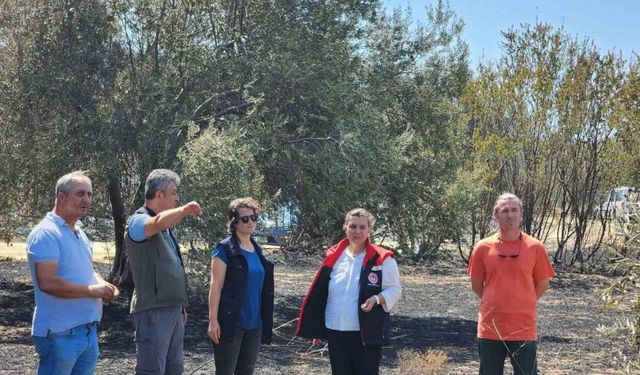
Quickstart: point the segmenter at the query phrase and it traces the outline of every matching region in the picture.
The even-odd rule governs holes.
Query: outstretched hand
[[[192,201],[182,206],[182,213],[186,216],[201,216],[203,213],[202,209],[199,204],[195,201]]]

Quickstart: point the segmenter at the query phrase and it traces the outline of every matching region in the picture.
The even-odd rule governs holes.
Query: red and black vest
[[[312,339],[321,338],[326,338],[325,313],[327,302],[330,277],[333,267],[350,242],[345,238],[328,250],[326,256],[311,285],[301,307],[296,333],[299,336]],[[393,252],[372,244],[367,240],[359,283],[359,305],[363,303],[370,297],[382,291],[382,263],[389,257],[394,257]],[[367,314],[358,307],[361,337],[364,345],[382,345],[388,343],[389,338],[390,318],[389,313],[385,312],[381,305],[377,305]]]

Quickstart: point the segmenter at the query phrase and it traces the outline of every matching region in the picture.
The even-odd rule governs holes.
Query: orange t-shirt
[[[483,290],[479,308],[477,337],[487,339],[513,341],[537,340],[537,300],[534,283],[546,280],[554,276],[554,272],[543,244],[534,238],[522,233],[521,238],[515,241],[501,241],[496,234],[478,242],[473,251],[469,261],[468,272],[471,278],[477,281],[483,280]],[[519,254],[516,258],[507,256]]]

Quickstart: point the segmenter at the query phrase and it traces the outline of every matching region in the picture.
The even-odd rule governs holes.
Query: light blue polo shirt
[[[102,316],[102,300],[98,298],[61,298],[42,292],[39,288],[35,274],[35,263],[44,262],[58,262],[57,275],[70,282],[83,285],[89,285],[98,283],[92,263],[92,245],[81,228],[82,224],[79,220],[76,224],[77,237],[67,223],[59,216],[50,211],[41,222],[32,230],[27,239],[26,247],[29,267],[34,287],[36,306],[34,312],[32,324],[32,336],[46,337],[48,332],[60,332],[84,324],[100,321]]]

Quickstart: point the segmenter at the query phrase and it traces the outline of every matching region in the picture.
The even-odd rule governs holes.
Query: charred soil
[[[403,297],[392,317],[392,344],[383,350],[381,374],[394,374],[400,349],[426,350],[430,348],[444,351],[448,357],[443,374],[477,374],[477,357],[475,336],[478,301],[471,290],[463,265],[448,268],[407,266],[401,263],[401,281],[404,288]],[[624,374],[616,357],[619,352],[629,354],[631,350],[624,335],[606,335],[601,328],[615,325],[628,317],[629,311],[605,309],[598,293],[612,281],[604,276],[561,274],[552,280],[550,290],[539,302],[539,366],[541,374]],[[262,348],[255,374],[329,374],[328,352],[323,348],[310,348],[310,341],[294,337],[294,332],[299,306],[315,271],[315,265],[310,262],[295,261],[273,254],[276,261],[276,298],[274,343]],[[34,302],[32,286],[26,262],[3,257],[0,261],[0,374],[34,374],[38,361],[29,335]],[[128,312],[127,301],[125,297],[105,305],[103,319],[99,329],[101,353],[96,372],[100,374],[134,374],[135,348],[132,323]],[[205,290],[193,289],[185,340],[185,374],[212,374],[214,370],[212,347],[206,335],[208,310]],[[108,265],[98,262],[96,266],[103,275],[108,273]]]

